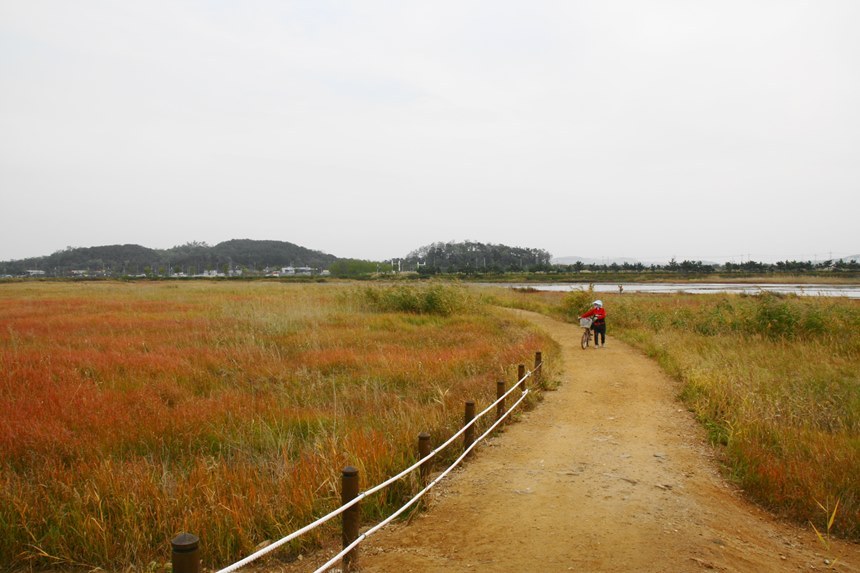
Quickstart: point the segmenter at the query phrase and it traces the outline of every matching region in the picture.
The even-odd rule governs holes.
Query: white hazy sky
[[[283,240],[343,257],[386,260],[435,241],[468,240],[548,249],[554,256],[635,257],[645,260],[770,260],[828,258],[860,253],[860,2],[771,0],[532,1],[476,0],[390,1],[363,0],[137,1],[0,0],[0,260],[46,255],[63,248],[128,243],[163,249],[194,240],[213,244],[234,238]]]

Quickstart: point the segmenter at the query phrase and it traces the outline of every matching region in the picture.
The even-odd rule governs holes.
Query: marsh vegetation
[[[600,294],[607,309],[610,341],[614,335],[642,349],[682,383],[680,396],[705,427],[713,443],[718,445],[728,474],[749,496],[778,514],[854,539],[860,539],[860,416],[860,299],[760,295]],[[594,295],[588,292],[554,293],[497,289],[492,296],[496,302],[541,312],[571,322],[587,308]]]
[[[370,287],[265,283],[157,283],[129,284],[107,283],[22,283],[2,285],[0,297],[0,561],[11,568],[62,566],[159,568],[169,556],[168,541],[180,531],[192,531],[205,541],[205,566],[226,565],[248,554],[262,541],[278,539],[339,505],[339,477],[344,465],[359,467],[363,489],[381,481],[414,461],[418,432],[430,431],[436,444],[460,427],[465,399],[487,404],[494,398],[497,379],[514,379],[517,366],[539,350],[551,357],[554,343],[539,332],[491,309],[467,290],[451,286]],[[363,504],[366,519],[373,519],[401,499],[413,484],[405,483]],[[332,532],[331,528],[314,532],[280,555],[304,550]]]

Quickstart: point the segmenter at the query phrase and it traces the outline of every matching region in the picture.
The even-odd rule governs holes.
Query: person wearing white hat
[[[606,312],[603,306],[602,300],[597,299],[592,304],[592,308],[580,317],[581,318],[593,317],[593,322],[591,327],[594,334],[594,349],[605,347],[606,323],[605,325]]]

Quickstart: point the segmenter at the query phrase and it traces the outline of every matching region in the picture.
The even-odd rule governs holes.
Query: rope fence
[[[248,565],[278,548],[338,516],[343,514],[343,549],[313,573],[322,573],[339,561],[343,560],[343,570],[347,571],[354,567],[357,559],[357,548],[360,543],[390,523],[418,501],[467,457],[477,445],[494,431],[526,398],[530,393],[525,381],[531,376],[539,384],[543,362],[541,352],[535,352],[534,369],[527,371],[522,363],[518,367],[518,381],[505,391],[503,380],[497,383],[497,399],[476,415],[474,411],[474,402],[467,401],[463,427],[442,444],[428,452],[429,434],[423,433],[419,435],[419,460],[398,474],[363,492],[358,493],[358,470],[351,466],[344,467],[342,479],[342,505],[324,516],[223,569],[215,573],[232,573]],[[453,463],[386,519],[359,535],[358,505],[361,500],[382,490],[420,468],[423,484],[427,477],[430,460],[464,435],[464,451]],[[200,561],[199,538],[192,534],[182,533],[171,541],[173,573],[200,573]],[[497,418],[478,438],[474,440],[474,427],[480,419],[495,408]],[[505,407],[506,398],[519,388],[521,393],[509,409]]]

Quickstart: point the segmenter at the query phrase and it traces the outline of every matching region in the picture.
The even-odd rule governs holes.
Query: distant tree
[[[683,260],[677,268],[681,272],[686,274],[705,273],[709,273],[714,272],[715,269],[713,265],[706,265],[701,261],[695,261]]]
[[[365,260],[351,259],[340,259],[329,265],[328,269],[333,276],[345,278],[354,277],[365,276],[381,272],[393,272],[393,266],[389,263],[384,263]]]
[[[860,270],[860,263],[856,260],[839,260],[834,263],[834,270],[843,271],[853,271]]]
[[[748,272],[762,272],[768,270],[768,265],[760,262],[750,260],[742,263],[739,265],[742,270]]]

